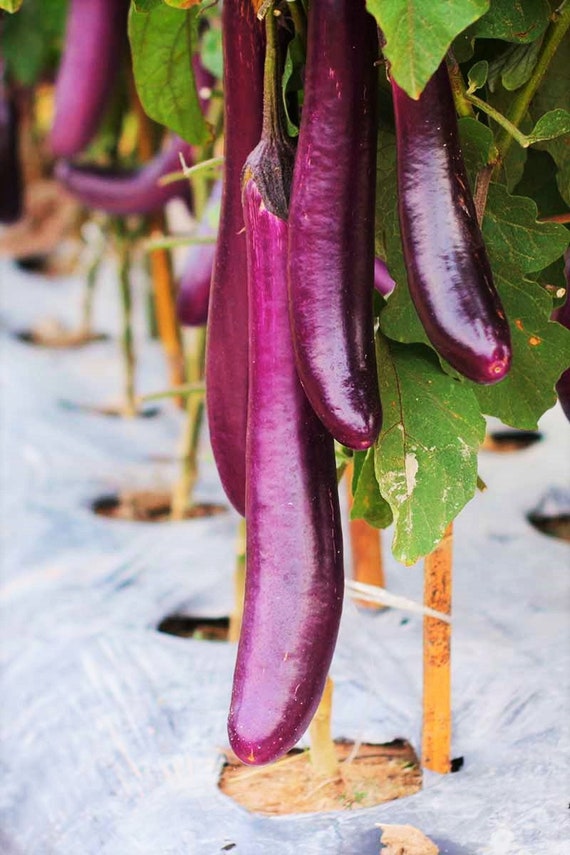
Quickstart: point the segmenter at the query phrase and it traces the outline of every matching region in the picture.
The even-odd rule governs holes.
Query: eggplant
[[[256,765],[272,762],[287,752],[306,730],[319,704],[334,650],[341,616],[344,580],[341,526],[333,439],[311,407],[298,377],[289,318],[287,205],[294,153],[281,127],[277,26],[271,8],[267,14],[267,51],[263,138],[245,163],[243,201],[248,267],[249,341],[249,387],[246,448],[246,481],[247,561],[243,618],[235,669],[228,728],[231,747],[243,762]]]
[[[122,57],[127,38],[127,16],[129,8],[129,0],[70,0],[66,28],[64,50],[55,85],[55,113],[50,136],[51,149],[56,157],[72,157],[84,150],[97,132],[118,75]]]
[[[204,326],[207,321],[209,295],[215,255],[215,243],[193,245],[188,253],[184,270],[181,277],[177,299],[177,313],[180,323],[187,326]],[[201,221],[195,232],[196,237],[214,237],[216,233],[216,226],[218,218],[222,191],[222,182],[218,181],[213,187]]]
[[[262,123],[263,97],[263,60],[264,42],[263,27],[256,18],[251,0],[224,0],[222,12],[225,165],[219,229],[209,303],[205,374],[206,378],[206,402],[211,444],[219,475],[227,497],[239,513],[245,514],[245,449],[246,437],[248,366],[247,267],[243,216],[241,202],[241,174],[247,157],[259,141]]]
[[[455,108],[446,65],[443,61],[418,99],[414,101],[392,80],[397,142],[397,165],[400,227],[410,293],[417,312],[429,339],[437,351],[459,373],[480,384],[495,384],[508,373],[511,362],[511,343],[509,327],[501,301],[495,287],[487,254],[477,217],[460,146]]]
[[[15,99],[9,89],[5,79],[3,64],[0,59],[0,172],[1,176],[0,185],[0,223],[7,225],[16,222],[21,216],[23,212],[23,184],[19,152],[18,111]]]
[[[305,90],[289,215],[290,309],[298,370],[307,395],[320,419],[338,441],[353,449],[365,449],[374,443],[382,424],[375,355],[373,320],[375,179],[377,124],[376,120],[378,36],[375,21],[366,11],[364,0],[312,0],[309,10]]]
[[[172,134],[163,150],[144,166],[133,170],[75,165],[63,159],[57,163],[54,173],[63,186],[86,206],[119,216],[124,216],[133,214],[144,215],[161,209],[172,198],[181,197],[190,205],[191,199],[189,182],[185,179],[162,186],[158,184],[159,177],[181,170],[180,153],[188,163],[192,163],[193,155],[191,146],[180,138]]]
[[[381,259],[377,257],[374,262],[374,286],[376,290],[381,296],[386,297],[390,295],[395,287],[395,282],[392,278],[388,270],[386,263]]]

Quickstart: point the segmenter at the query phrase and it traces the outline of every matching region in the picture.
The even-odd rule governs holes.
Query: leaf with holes
[[[425,0],[367,0],[367,8],[373,14],[386,39],[384,54],[391,64],[391,73],[398,84],[413,98],[417,98],[440,63],[455,37],[484,14],[489,9],[489,0],[456,0],[452,3],[425,2]]]
[[[452,378],[442,371],[434,354],[422,346],[404,346],[391,342],[378,333],[377,340],[378,373],[384,410],[384,424],[374,451],[375,474],[380,493],[390,506],[394,517],[395,529],[392,550],[397,560],[408,565],[432,551],[442,537],[446,527],[474,495],[477,487],[477,453],[485,433],[485,421],[481,415],[477,399],[471,387]]]
[[[192,66],[192,56],[197,47],[196,15],[197,8],[186,11],[160,5],[145,13],[131,7],[129,18],[129,35],[133,59],[133,69],[137,90],[144,108],[151,118],[167,127],[192,144],[204,144],[210,137],[210,129],[201,112]]]

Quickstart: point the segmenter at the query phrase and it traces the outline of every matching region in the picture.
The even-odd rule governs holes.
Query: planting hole
[[[15,337],[22,342],[36,346],[55,349],[73,349],[83,347],[91,343],[108,340],[108,335],[91,331],[78,329],[74,330],[69,329],[56,320],[46,320],[34,327],[16,332]]]
[[[228,637],[229,625],[229,617],[216,618],[187,616],[174,614],[166,617],[157,625],[157,631],[179,637],[210,641],[226,641]]]
[[[410,743],[401,738],[386,744],[357,744],[344,740],[334,741],[340,766],[340,775],[338,779],[325,780],[316,778],[311,765],[308,751],[293,749],[281,760],[268,766],[254,767],[243,765],[231,752],[227,752],[219,784],[221,791],[249,810],[264,815],[276,815],[333,810],[351,810],[373,806],[414,794],[422,789],[422,774],[418,759]]]
[[[560,488],[552,488],[543,497],[535,509],[528,514],[527,518],[531,525],[543,534],[570,542],[570,492]]]
[[[166,522],[171,521],[171,497],[170,493],[159,491],[125,491],[121,493],[103,495],[92,502],[91,507],[95,514],[111,519],[135,522]],[[187,509],[183,519],[198,519],[210,517],[228,511],[226,506],[213,503],[196,503]]]
[[[542,440],[543,436],[540,432],[534,431],[502,430],[487,434],[482,449],[502,453],[507,453],[515,451],[523,450]]]

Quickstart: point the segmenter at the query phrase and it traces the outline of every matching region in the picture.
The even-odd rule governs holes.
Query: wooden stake
[[[451,690],[450,667],[451,625],[431,617],[425,617],[423,640],[423,708],[422,767],[443,774],[450,772],[451,762]],[[447,529],[441,542],[432,553],[425,558],[424,571],[424,605],[444,613],[451,614],[452,581],[452,524]]]
[[[335,747],[331,734],[331,724],[332,700],[334,684],[331,678],[328,676],[321,700],[309,728],[310,750],[310,759],[316,776],[328,779],[337,779],[341,775]]]
[[[349,519],[349,532],[352,558],[353,580],[385,588],[385,578],[382,555],[380,532],[362,519]],[[354,467],[352,461],[347,464],[345,477],[347,486],[349,513],[353,504],[352,483]],[[380,610],[385,607],[367,599],[356,599],[357,604],[369,609]]]

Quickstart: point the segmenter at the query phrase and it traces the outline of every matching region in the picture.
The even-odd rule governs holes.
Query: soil
[[[71,330],[55,319],[50,319],[39,323],[36,327],[16,333],[17,338],[22,341],[36,346],[56,349],[79,348],[94,342],[107,340],[108,336],[104,334],[81,329]]]
[[[147,522],[163,522],[170,521],[171,497],[168,492],[150,491],[125,491],[119,494],[113,494],[100,497],[92,503],[92,510],[98,515],[119,520]],[[227,506],[213,503],[197,503],[187,509],[184,519],[192,519],[210,517],[227,511]]]
[[[528,517],[529,522],[539,531],[544,534],[570,542],[570,514],[562,514],[551,516],[544,516],[530,513]]]
[[[229,630],[229,617],[214,618],[206,617],[197,617],[182,615],[170,615],[163,619],[157,627],[158,631],[178,637],[209,641],[227,641]]]
[[[310,764],[309,751],[294,749],[284,758],[269,766],[257,767],[244,766],[231,752],[227,752],[219,786],[224,793],[249,810],[264,815],[278,815],[333,810],[351,810],[373,806],[414,794],[422,789],[422,776],[418,759],[412,747],[407,741],[400,739],[381,745],[355,743],[342,740],[335,741],[340,773],[337,779],[317,779]]]
[[[536,431],[529,431],[505,430],[503,431],[497,431],[486,435],[485,439],[482,445],[482,450],[505,453],[522,450],[534,444],[542,439],[542,434]]]

